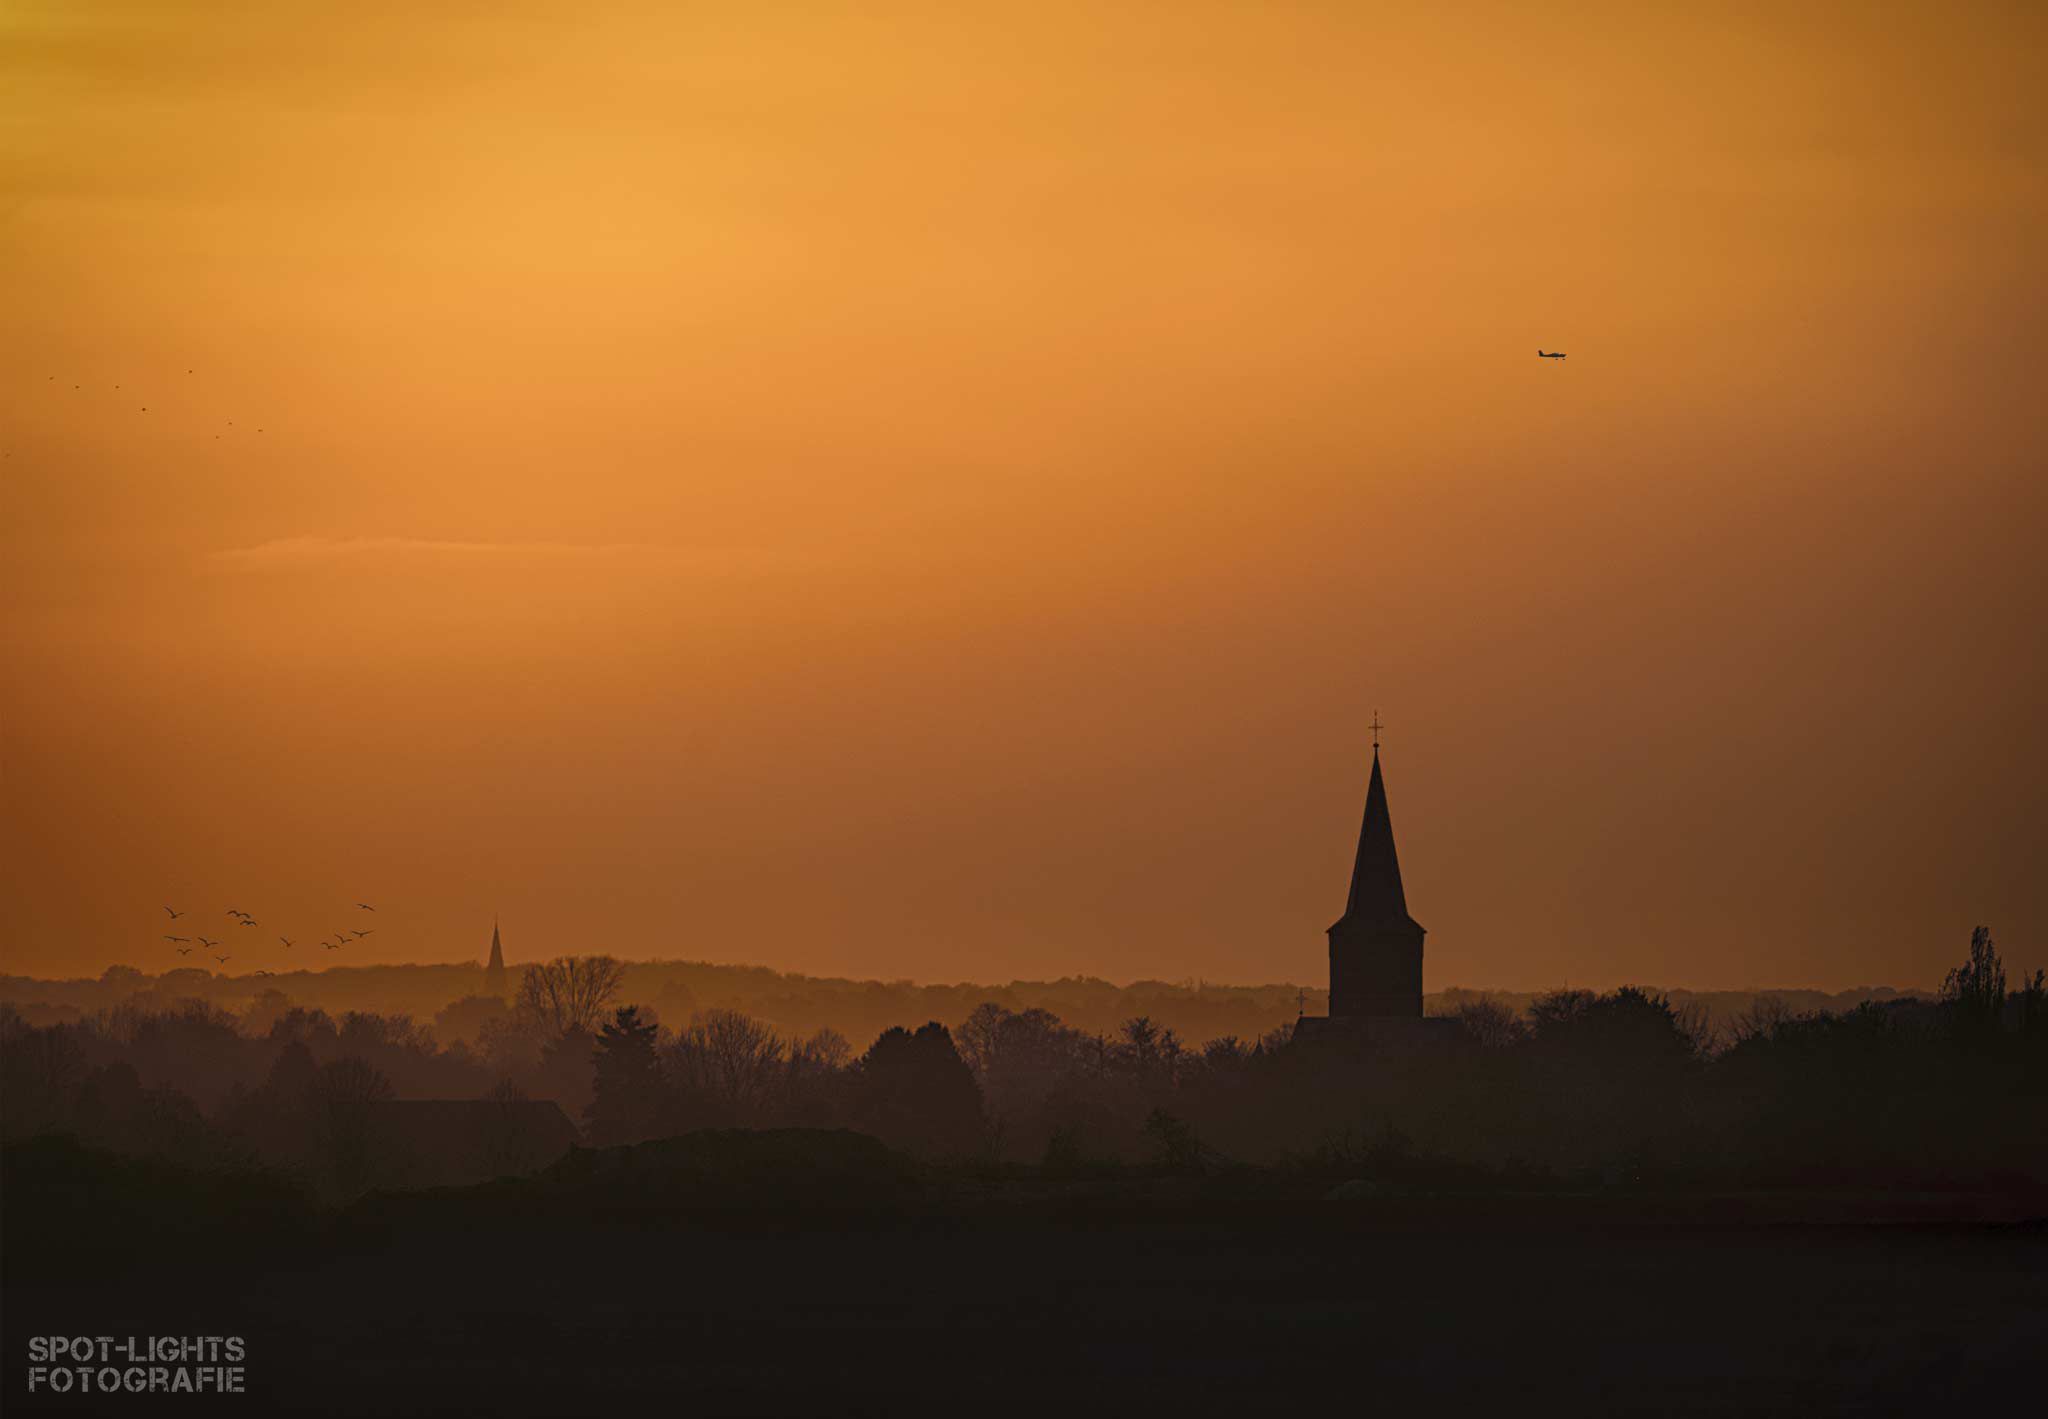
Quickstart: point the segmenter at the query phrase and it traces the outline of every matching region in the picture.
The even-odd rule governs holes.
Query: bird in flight
[[[164,937],[165,940],[175,943],[187,942],[190,938],[166,934]]]
[[[221,955],[214,958],[220,963],[224,964],[232,958],[227,955]]]
[[[280,936],[280,940],[286,948],[290,948],[295,944],[292,940],[286,937]]]
[[[253,917],[243,917],[238,924],[248,927],[256,926],[258,923]]]
[[[340,944],[332,942],[323,942],[325,949],[331,950],[340,949]]]
[[[192,948],[188,946],[181,946],[177,948],[177,953],[181,955],[190,954]]]
[[[228,909],[226,914],[238,918],[245,918],[249,914],[235,909]]]
[[[1549,359],[1561,360],[1567,357],[1564,352],[1544,352],[1539,349],[1539,357]]]
[[[197,937],[198,942],[205,947],[210,948],[216,947],[221,943],[217,940],[202,936]]]
[[[374,929],[363,929],[354,931],[354,936],[359,939],[373,933]]]
[[[377,909],[366,903],[358,902],[357,905],[360,909],[373,912]]]
[[[166,906],[163,908],[168,914],[171,920],[175,920],[185,913]]]

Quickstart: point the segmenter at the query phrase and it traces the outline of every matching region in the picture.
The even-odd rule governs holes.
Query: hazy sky
[[[380,906],[351,960],[478,958],[499,910],[512,960],[588,949],[940,981],[1060,975],[1322,981],[1362,805],[1375,707],[1411,911],[1428,928],[1427,985],[1932,983],[1988,922],[2015,966],[2047,965],[2043,334],[2048,322],[2048,6],[2028,4],[684,4],[11,2],[0,7],[0,474],[4,474],[6,969],[44,973],[176,965],[160,903],[233,943],[231,969],[281,969]]]

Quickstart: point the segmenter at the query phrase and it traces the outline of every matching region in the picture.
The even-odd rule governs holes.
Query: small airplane
[[[1567,357],[1565,353],[1561,352],[1544,352],[1539,349],[1539,357],[1549,359],[1561,360]]]

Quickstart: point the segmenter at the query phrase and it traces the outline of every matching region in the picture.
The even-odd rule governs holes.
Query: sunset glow
[[[1376,709],[1410,908],[1429,929],[1429,986],[1934,984],[1979,921],[2030,944],[2048,927],[2037,818],[2048,793],[2041,662],[2048,8],[2018,4],[1639,5],[360,5],[44,0],[0,12],[0,451],[7,972],[167,970],[160,905],[242,909],[315,940],[360,899],[380,909],[356,962],[480,960],[497,911],[518,959],[591,950],[874,978],[1321,981],[1356,842]]]

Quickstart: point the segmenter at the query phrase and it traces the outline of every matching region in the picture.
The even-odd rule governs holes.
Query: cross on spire
[[[1373,738],[1373,748],[1376,752],[1380,746],[1380,733],[1384,727],[1379,718],[1376,708],[1373,713],[1373,718],[1369,725]]]

